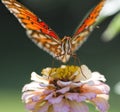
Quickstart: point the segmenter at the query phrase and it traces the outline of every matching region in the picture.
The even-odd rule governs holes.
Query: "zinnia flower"
[[[109,108],[109,103],[108,103],[110,87],[104,83],[106,80],[104,76],[97,72],[92,72],[84,65],[80,66],[68,66],[62,65],[61,67],[57,68],[47,68],[42,70],[41,74],[44,74],[41,76],[37,75],[34,71],[31,75],[31,78],[32,82],[28,84],[27,84],[23,87],[23,91],[22,99],[26,106],[26,109],[32,112],[89,112],[89,109],[87,103],[91,103],[101,112],[107,112]]]

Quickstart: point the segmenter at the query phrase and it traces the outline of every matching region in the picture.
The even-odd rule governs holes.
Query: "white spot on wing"
[[[14,4],[15,6],[20,7],[21,7],[19,4],[15,3]]]
[[[50,48],[50,44],[46,43],[45,47],[46,46],[48,48]]]
[[[32,30],[27,30],[27,34],[30,35],[32,34]]]
[[[39,38],[37,33],[35,33],[31,36],[35,38]]]
[[[18,10],[14,8],[10,8],[10,12],[11,11],[15,13],[20,13]]]
[[[39,42],[37,45],[41,48],[43,48],[42,44]]]
[[[59,43],[53,42],[52,42],[49,44],[56,45]]]
[[[6,4],[10,4],[8,5],[12,4],[8,1],[6,1],[2,0],[2,3]]]
[[[42,38],[47,38],[43,35],[39,34],[39,37]]]

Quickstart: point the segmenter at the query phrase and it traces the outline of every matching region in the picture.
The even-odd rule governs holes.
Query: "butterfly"
[[[18,20],[21,24],[26,30],[28,37],[36,44],[41,48],[46,51],[50,54],[55,58],[65,63],[70,59],[71,55],[73,55],[75,52],[83,43],[87,38],[90,33],[93,29],[94,28],[94,24],[96,21],[97,17],[98,17],[100,12],[102,8],[105,3],[106,0],[101,0],[99,4],[95,7],[83,22],[77,29],[75,33],[74,33],[72,37],[66,36],[63,37],[63,39],[60,39],[58,35],[44,22],[40,19],[32,12],[29,10],[24,6],[22,4],[15,0],[2,0],[2,2],[8,9]]]

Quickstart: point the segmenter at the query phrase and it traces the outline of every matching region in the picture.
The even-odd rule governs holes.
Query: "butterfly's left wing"
[[[60,48],[61,42],[61,41],[57,34],[50,28],[49,28],[47,24],[37,17],[34,13],[29,10],[24,6],[22,4],[15,0],[2,0],[3,3],[14,16],[16,17],[23,27],[24,28],[25,28],[28,35],[30,39],[38,45],[38,47],[42,48],[43,49],[49,53],[54,57],[58,59],[58,56],[61,52]]]
[[[96,21],[97,17],[98,17],[101,10],[106,0],[101,0],[101,1],[92,11],[88,16],[83,22],[81,26],[79,26],[72,38],[72,43],[71,41],[72,45],[72,50],[74,51],[78,49],[83,43],[87,38],[90,32],[93,30],[94,24]]]

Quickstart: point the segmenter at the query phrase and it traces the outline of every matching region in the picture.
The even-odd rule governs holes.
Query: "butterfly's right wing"
[[[78,49],[83,43],[87,38],[91,31],[92,31],[97,18],[99,16],[100,12],[102,9],[103,5],[104,5],[106,0],[101,0],[99,4],[94,8],[83,22],[82,25],[79,26],[72,38],[72,50],[74,51]]]
[[[30,11],[25,7],[21,4],[15,0],[2,0],[3,3],[8,9],[18,20],[24,28],[25,28],[30,39],[32,39],[33,42],[37,43],[37,45],[41,48],[42,48],[46,51],[50,53],[53,57],[57,57],[61,52],[59,48],[60,48],[61,42],[61,41],[58,36],[53,30],[49,28],[47,24],[46,24],[33,13]]]

